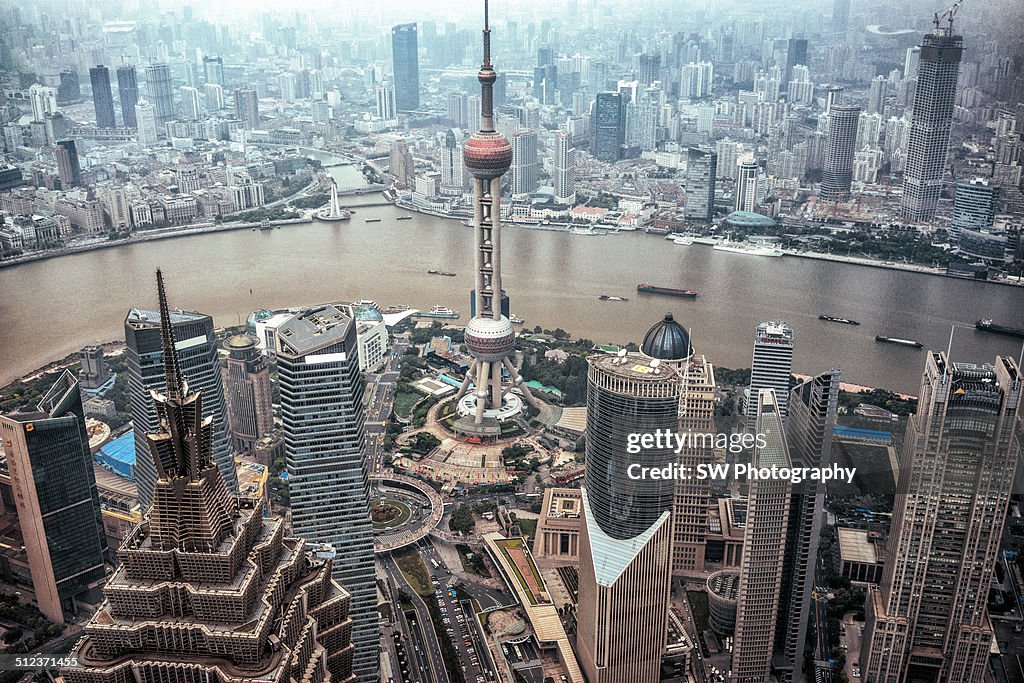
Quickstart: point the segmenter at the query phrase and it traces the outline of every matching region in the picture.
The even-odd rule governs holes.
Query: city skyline
[[[1012,2],[802,0],[774,7],[662,0],[333,5],[312,0],[285,7],[254,0],[200,5],[0,1],[0,584],[1,660],[65,683],[301,683],[1024,683],[1024,554],[1021,371],[1024,348],[1024,9]]]

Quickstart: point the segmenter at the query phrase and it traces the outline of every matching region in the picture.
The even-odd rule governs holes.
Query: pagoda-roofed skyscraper
[[[509,140],[494,128],[493,103],[493,88],[497,75],[491,63],[488,3],[484,1],[483,60],[478,76],[481,87],[481,127],[463,144],[463,155],[466,166],[473,176],[475,243],[475,313],[465,330],[465,341],[473,360],[455,400],[460,417],[454,424],[456,432],[471,438],[494,439],[501,435],[500,422],[518,415],[523,408],[520,396],[502,387],[503,369],[508,372],[511,382],[533,406],[540,407],[519,376],[509,357],[513,353],[516,335],[511,322],[502,312],[500,207],[501,203],[501,178],[511,167],[513,152]]]
[[[190,391],[181,369],[161,274],[157,271],[166,389],[152,393],[160,428],[146,437],[158,474],[149,518],[127,535],[118,551],[119,565],[104,588],[105,600],[85,628],[71,655],[77,662],[61,671],[66,683],[218,683],[267,682],[352,683],[353,651],[349,613],[350,595],[331,579],[331,561],[305,552],[303,539],[286,537],[283,518],[263,518],[261,499],[231,496],[212,457],[212,418],[202,416],[202,390]]]

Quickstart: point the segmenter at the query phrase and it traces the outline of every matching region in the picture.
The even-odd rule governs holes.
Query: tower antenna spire
[[[493,131],[493,85],[497,77],[491,61],[489,15],[489,5],[488,0],[484,0],[483,56],[483,61],[477,78],[481,85],[481,131]]]
[[[166,395],[170,398],[183,399],[187,391],[187,384],[183,376],[177,351],[173,328],[169,311],[164,283],[161,270],[158,268],[156,272],[158,289],[159,309],[161,324],[161,332],[166,388]]]

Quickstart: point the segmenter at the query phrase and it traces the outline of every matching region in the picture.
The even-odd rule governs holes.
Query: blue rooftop
[[[129,431],[102,446],[96,455],[96,459],[102,466],[118,475],[134,481],[134,468],[136,461],[136,451],[133,430]]]

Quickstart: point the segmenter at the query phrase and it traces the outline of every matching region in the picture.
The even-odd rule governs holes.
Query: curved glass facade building
[[[675,368],[646,359],[627,356],[593,356],[589,359],[587,414],[587,465],[585,483],[596,522],[606,534],[617,539],[627,539],[639,535],[656,522],[663,512],[672,510],[675,480],[630,479],[626,471],[634,462],[644,467],[663,467],[676,461],[673,449],[643,449],[637,454],[627,453],[629,434],[654,432],[659,429],[675,431],[678,426],[679,403],[682,385],[679,373]]]

